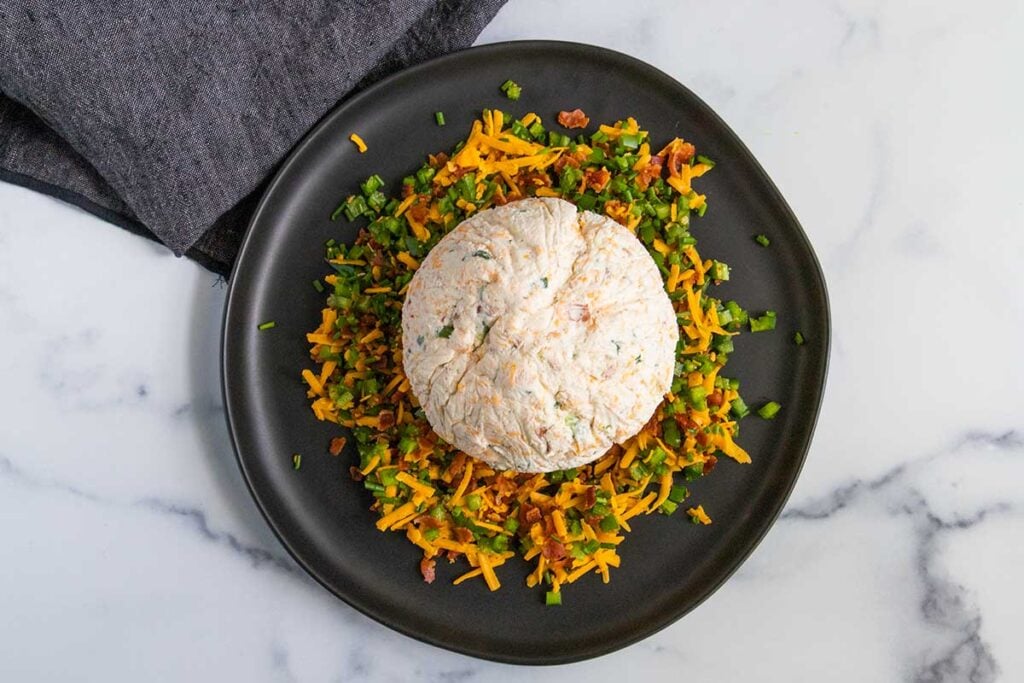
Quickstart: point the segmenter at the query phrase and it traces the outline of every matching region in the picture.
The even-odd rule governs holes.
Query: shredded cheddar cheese
[[[349,137],[350,141],[354,143],[356,147],[361,154],[366,152],[368,148],[366,144],[362,138],[358,135],[356,133],[352,133]]]

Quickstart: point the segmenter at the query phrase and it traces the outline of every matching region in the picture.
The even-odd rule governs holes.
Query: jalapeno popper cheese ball
[[[458,449],[497,468],[531,472],[562,470],[591,462],[638,432],[649,419],[671,387],[678,334],[676,316],[657,268],[644,246],[628,229],[607,217],[584,211],[561,199],[531,198],[481,212],[452,229],[426,257],[410,283],[402,315],[403,362],[413,390],[435,432]]]

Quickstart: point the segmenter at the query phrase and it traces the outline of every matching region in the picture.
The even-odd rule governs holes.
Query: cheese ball
[[[410,282],[402,314],[404,372],[435,433],[456,448],[496,468],[528,472],[544,472],[576,467],[592,461],[641,430],[671,387],[678,334],[676,316],[655,263],[635,235],[615,221],[556,198],[526,199],[480,212],[458,225],[429,252]]]

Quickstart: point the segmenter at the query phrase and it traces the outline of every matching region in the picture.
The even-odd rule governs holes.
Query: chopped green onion
[[[664,439],[666,444],[673,448],[679,448],[681,444],[681,434],[675,420],[671,419],[667,419],[662,422],[662,430]]]
[[[450,338],[451,335],[454,329],[453,325],[446,325],[438,331],[437,336],[441,338]]]
[[[504,82],[500,87],[500,90],[505,94],[508,99],[515,101],[519,99],[521,94],[521,86],[510,79]]]
[[[706,399],[707,393],[703,386],[697,385],[699,386],[689,387],[687,393],[687,398],[691,405],[698,410],[707,410],[707,404]]]
[[[804,337],[801,332],[797,331],[794,335],[794,342],[798,345],[803,345],[806,341]]]
[[[754,238],[757,243],[764,247],[768,247],[770,245],[770,241],[768,237],[763,234],[759,234]]]
[[[421,186],[428,186],[435,174],[435,170],[428,166],[423,166],[416,174],[417,180]]]
[[[276,323],[273,321],[268,321],[258,325],[258,330],[263,331],[271,329],[275,327]]]
[[[292,458],[293,466],[293,470],[299,470],[301,467],[302,458],[301,454],[293,454]]]
[[[682,502],[690,495],[687,487],[680,485],[673,485],[670,490],[668,500],[677,504]]]
[[[313,288],[319,293],[324,293],[324,285],[319,281],[321,280],[317,279],[312,282]]]
[[[678,506],[676,502],[669,500],[665,500],[659,508],[663,513],[667,515],[671,515],[677,510]]]
[[[440,529],[436,528],[426,528],[422,534],[424,539],[428,541],[434,541],[439,537],[440,533]]]
[[[466,505],[470,510],[475,512],[480,509],[482,503],[482,499],[480,495],[476,494],[471,494],[466,497]]]
[[[751,332],[757,332],[774,330],[776,326],[776,312],[769,310],[763,316],[756,318],[750,318],[749,322]]]
[[[599,525],[602,531],[611,532],[618,530],[620,525],[613,514],[609,514],[600,521]]]
[[[620,143],[627,149],[638,149],[640,142],[640,136],[632,134],[622,134],[619,139]]]
[[[438,110],[435,114],[435,120],[438,126],[444,126],[446,123],[444,113]]]
[[[728,281],[730,276],[730,270],[727,264],[716,260],[714,260],[709,271],[710,279],[722,281]]]
[[[545,598],[545,606],[558,606],[562,605],[561,592],[559,591],[547,591]]]
[[[731,403],[730,407],[731,413],[738,419],[748,416],[750,412],[749,408],[741,397],[737,396]]]
[[[688,481],[693,481],[702,477],[704,472],[704,467],[703,463],[695,463],[695,464],[688,466],[683,469],[684,478]]]
[[[772,419],[777,415],[781,408],[780,404],[774,401],[770,401],[757,410],[758,414],[761,418],[768,420]]]
[[[375,192],[379,190],[384,184],[383,180],[379,175],[375,174],[369,177],[365,182],[360,185],[362,192],[367,198]]]
[[[703,155],[696,155],[696,162],[704,164],[712,168],[715,166],[715,162]]]

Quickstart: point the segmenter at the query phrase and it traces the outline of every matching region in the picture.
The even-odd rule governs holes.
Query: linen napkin
[[[319,119],[348,94],[402,67],[470,45],[506,0],[239,0],[235,2],[170,0],[3,0],[0,4],[0,179],[60,197],[126,229],[154,238],[222,275],[228,273],[262,187],[284,156]]]

